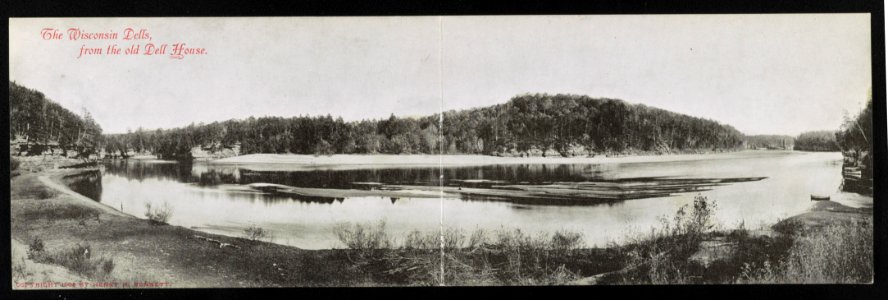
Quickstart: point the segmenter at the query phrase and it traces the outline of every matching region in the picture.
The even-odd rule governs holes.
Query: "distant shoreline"
[[[221,164],[279,165],[283,168],[330,167],[342,168],[352,166],[416,167],[445,165],[450,166],[464,166],[510,164],[599,164],[686,161],[694,160],[743,158],[753,154],[768,156],[777,155],[785,155],[805,152],[784,150],[745,150],[743,151],[697,154],[633,155],[629,156],[607,157],[603,156],[589,157],[505,157],[481,155],[428,155],[356,154],[339,154],[327,156],[320,156],[297,154],[250,154],[207,161],[211,164]]]

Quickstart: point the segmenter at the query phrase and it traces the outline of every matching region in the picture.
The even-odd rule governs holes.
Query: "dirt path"
[[[107,206],[92,200],[87,197],[75,192],[63,184],[60,183],[64,176],[70,175],[70,172],[52,172],[54,173],[41,174],[38,178],[41,183],[54,190],[62,193],[76,200],[78,204],[99,210],[104,214],[108,214],[118,216],[127,216],[126,214]]]

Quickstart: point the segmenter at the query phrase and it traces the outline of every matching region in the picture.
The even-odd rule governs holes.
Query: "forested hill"
[[[164,130],[138,130],[124,134],[105,136],[105,150],[111,153],[151,152],[163,158],[189,158],[192,148],[199,147],[210,152],[239,146],[240,154],[261,153],[288,153],[311,154],[354,153],[426,154],[449,153],[502,155],[571,155],[692,152],[736,149],[743,146],[743,134],[731,126],[708,120],[614,99],[601,99],[575,95],[524,94],[515,97],[506,103],[488,107],[444,112],[442,127],[437,114],[419,118],[399,118],[392,115],[389,119],[348,122],[329,116],[265,117],[223,121]]]
[[[70,150],[79,157],[86,157],[96,153],[101,142],[101,128],[92,118],[88,112],[84,110],[83,116],[79,116],[46,97],[41,92],[24,87],[9,81],[9,115],[11,144],[17,145],[17,155],[26,154],[34,155],[58,151],[63,155],[67,155]]]
[[[794,148],[795,150],[810,151],[840,151],[839,144],[836,139],[837,131],[823,130],[825,131],[812,131],[801,133],[797,139]]]

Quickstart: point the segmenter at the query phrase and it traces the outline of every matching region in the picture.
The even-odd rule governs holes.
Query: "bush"
[[[379,221],[375,227],[368,226],[364,226],[360,224],[346,224],[342,223],[338,224],[334,227],[334,233],[337,237],[347,248],[355,250],[373,250],[390,248],[392,245],[385,230],[385,221]]]
[[[417,230],[413,230],[405,238],[402,247],[409,250],[432,249],[436,249],[440,248],[439,241],[439,234],[436,232],[425,234]]]
[[[469,238],[468,241],[467,248],[472,249],[473,249],[477,248],[486,243],[487,243],[487,237],[485,232],[483,229],[477,228],[472,234]]]
[[[443,231],[443,235],[442,236],[439,232],[438,237],[443,236],[443,242],[443,246],[445,250],[452,250],[459,249],[463,248],[466,237],[463,231],[459,229],[452,228],[448,228]]]
[[[100,258],[94,259],[93,251],[89,244],[79,244],[68,249],[41,256],[34,259],[37,262],[55,264],[63,266],[79,274],[89,277],[103,278],[112,272],[115,266],[113,259],[105,258]]]
[[[661,228],[652,228],[648,235],[637,238],[621,249],[627,253],[624,264],[628,271],[620,275],[619,281],[624,284],[675,284],[690,283],[690,275],[694,266],[687,262],[687,258],[697,251],[700,243],[705,237],[706,233],[714,228],[712,217],[716,208],[716,204],[703,195],[696,195],[690,213],[687,204],[677,210],[671,221],[665,217],[661,217]]]
[[[244,237],[252,241],[261,241],[265,240],[270,239],[270,233],[262,228],[254,224],[253,224],[248,227],[244,229]]]
[[[569,251],[578,249],[583,246],[583,241],[582,234],[577,232],[572,232],[560,230],[553,233],[551,244],[552,250],[561,251]]]
[[[78,273],[88,275],[93,273],[96,267],[89,261],[92,256],[91,248],[89,244],[78,245],[56,254],[52,258],[52,263],[58,264],[66,267]]]
[[[779,222],[772,227],[776,231],[783,234],[790,235],[794,236],[802,233],[805,227],[804,223],[797,219],[791,218]]]
[[[108,260],[103,260],[102,264],[101,262],[101,267],[102,271],[106,274],[110,274],[113,270],[115,266],[113,259],[106,259]]]
[[[29,248],[27,254],[28,259],[34,260],[38,260],[42,258],[45,254],[45,246],[41,238],[34,238],[29,244]]]
[[[172,207],[167,203],[169,202],[164,202],[161,206],[155,207],[150,203],[145,204],[146,208],[145,215],[151,223],[155,225],[162,224],[166,224],[171,216],[173,211]]]

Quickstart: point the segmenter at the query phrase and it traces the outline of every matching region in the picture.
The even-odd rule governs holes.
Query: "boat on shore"
[[[828,195],[821,195],[811,194],[810,198],[811,198],[812,201],[828,201],[830,200],[830,196]]]

